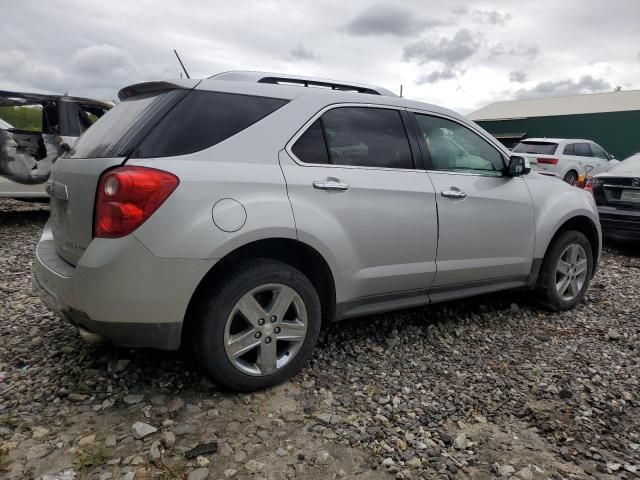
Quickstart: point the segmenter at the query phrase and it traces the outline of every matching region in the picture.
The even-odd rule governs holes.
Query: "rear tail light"
[[[601,188],[603,183],[601,179],[593,178],[594,177],[589,177],[585,185],[584,189],[592,193],[595,197],[599,195],[600,194],[596,191],[600,188]]]
[[[537,158],[538,165],[539,164],[546,164],[557,165],[557,164],[559,160],[558,158],[548,157],[544,158]]]
[[[585,181],[584,189],[592,193],[593,193],[593,178],[587,178],[586,183]]]
[[[136,229],[153,214],[175,189],[179,182],[178,178],[170,173],[152,168],[135,166],[125,166],[108,171],[101,177],[98,187],[95,215],[94,233],[96,237],[105,238],[118,238],[127,235]]]

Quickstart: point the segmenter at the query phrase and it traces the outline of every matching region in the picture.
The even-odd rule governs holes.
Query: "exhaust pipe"
[[[78,324],[77,328],[80,335],[82,339],[86,342],[90,344],[95,344],[105,342],[106,340],[105,338],[88,330]]]

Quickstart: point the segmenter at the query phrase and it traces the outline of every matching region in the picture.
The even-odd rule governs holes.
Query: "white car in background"
[[[607,152],[600,146],[591,140],[577,139],[533,138],[527,138],[514,147],[513,151],[529,159],[532,168],[542,174],[553,176],[561,179],[570,184],[574,184],[580,177],[589,174],[594,175],[605,172],[620,162]]]

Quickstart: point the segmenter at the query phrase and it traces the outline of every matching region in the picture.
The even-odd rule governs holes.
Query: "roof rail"
[[[209,77],[211,79],[230,81],[242,81],[271,84],[321,88],[338,91],[353,92],[386,96],[397,96],[393,92],[381,87],[355,83],[337,82],[331,80],[309,77],[281,74],[247,71],[228,71]]]

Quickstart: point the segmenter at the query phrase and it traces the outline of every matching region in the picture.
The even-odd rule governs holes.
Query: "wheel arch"
[[[578,231],[584,234],[588,239],[592,249],[593,259],[593,273],[595,273],[599,257],[600,247],[600,238],[599,231],[593,220],[587,216],[583,215],[578,215],[568,219],[558,227],[548,243],[545,252],[545,257],[556,239],[564,232],[570,230]]]
[[[305,243],[295,239],[285,238],[269,238],[254,241],[243,245],[228,253],[213,266],[204,276],[196,288],[190,300],[186,311],[182,331],[181,345],[188,345],[187,337],[193,333],[193,328],[197,322],[197,308],[206,296],[206,293],[214,283],[225,277],[225,273],[241,262],[253,259],[264,258],[280,261],[300,270],[311,282],[319,295],[322,307],[322,323],[328,323],[335,318],[336,299],[334,275],[328,263],[316,249]]]
[[[574,172],[576,177],[576,181],[580,176],[580,172],[579,174],[578,168],[572,165],[573,166],[569,166],[566,171],[562,174],[562,180],[564,181],[566,177],[569,173]]]

